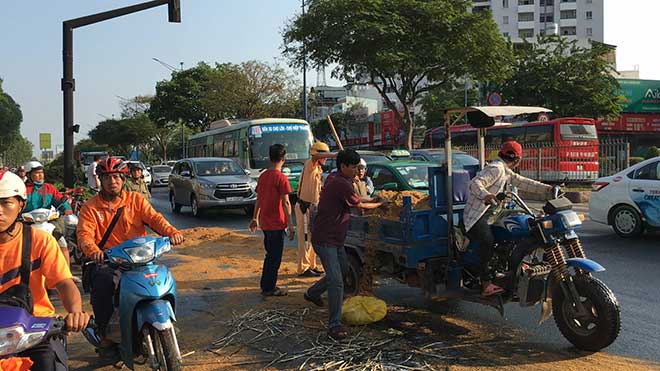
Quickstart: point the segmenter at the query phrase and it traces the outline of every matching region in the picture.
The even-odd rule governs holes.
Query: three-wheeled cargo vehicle
[[[620,330],[620,307],[611,290],[592,274],[604,271],[604,267],[587,258],[577,232],[585,217],[573,211],[571,202],[562,196],[559,187],[554,187],[552,196],[541,210],[532,210],[514,190],[501,193],[491,227],[497,244],[490,265],[494,272],[494,283],[505,289],[502,294],[482,298],[478,269],[479,263],[478,244],[465,239],[461,226],[470,181],[485,164],[484,147],[485,128],[495,124],[495,117],[550,112],[542,107],[470,107],[447,110],[445,114],[445,138],[446,164],[452,164],[451,125],[465,118],[473,126],[479,129],[476,138],[480,154],[480,165],[461,169],[446,165],[428,169],[430,210],[414,210],[410,197],[403,197],[403,210],[397,220],[355,215],[351,216],[349,231],[345,245],[349,256],[349,271],[345,279],[345,290],[349,293],[356,293],[363,276],[367,256],[369,273],[397,278],[411,286],[420,287],[427,298],[450,298],[476,302],[497,308],[503,314],[504,304],[515,302],[524,307],[542,304],[541,323],[553,314],[557,326],[565,338],[580,349],[596,351],[608,346],[617,338]]]

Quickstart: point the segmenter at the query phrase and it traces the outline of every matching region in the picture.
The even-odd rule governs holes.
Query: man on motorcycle
[[[39,161],[28,161],[25,166],[27,177],[27,202],[23,212],[29,212],[36,209],[42,208],[49,209],[53,206],[65,215],[72,215],[72,209],[68,202],[66,197],[59,192],[56,187],[49,183],[45,182],[44,166]],[[63,237],[64,235],[64,220],[62,215],[51,223],[56,227],[52,234],[58,242],[68,264],[70,260],[69,253],[66,241]]]
[[[131,192],[135,192],[143,195],[147,200],[151,200],[151,196],[148,185],[144,180],[143,169],[140,164],[136,163],[131,163],[129,167],[130,175],[127,179],[125,185],[125,190]]]
[[[18,222],[18,218],[26,204],[27,197],[25,183],[16,175],[7,171],[0,171],[0,278],[0,303],[18,303],[17,298],[22,301],[23,307],[35,316],[48,317],[55,315],[55,309],[48,297],[46,287],[56,289],[67,313],[66,320],[68,332],[81,332],[87,325],[90,316],[83,312],[81,295],[76,285],[72,280],[72,275],[57,243],[53,237],[43,231],[33,228],[29,228],[31,239],[31,260],[32,270],[29,276],[29,297],[21,288],[21,272],[23,245],[23,234],[27,227]],[[34,364],[31,369],[35,371],[67,370],[67,356],[64,344],[60,339],[50,339],[19,354],[18,357],[29,357]]]
[[[99,264],[104,264],[104,249],[110,248],[130,239],[146,235],[146,225],[161,235],[169,237],[173,246],[182,243],[184,239],[183,235],[166,220],[162,215],[158,213],[144,197],[134,192],[127,192],[123,190],[129,168],[120,158],[108,157],[98,165],[97,172],[101,181],[101,188],[100,193],[88,200],[83,206],[79,214],[79,222],[77,232],[79,246],[85,255]],[[105,265],[97,271],[92,278],[91,302],[99,331],[102,336],[114,310],[113,297],[115,290],[115,271]],[[104,337],[101,342],[101,355],[111,357],[116,354],[116,346],[109,339]],[[104,244],[101,243],[111,225],[116,213],[120,213],[114,227],[109,234]]]
[[[528,193],[546,194],[552,191],[551,186],[527,178],[513,172],[515,168],[519,166],[522,158],[522,147],[517,141],[508,141],[503,144],[498,154],[498,159],[485,166],[470,182],[468,199],[464,211],[464,223],[467,234],[470,239],[479,243],[480,273],[483,296],[492,296],[503,292],[505,290],[491,282],[491,273],[489,269],[489,264],[493,254],[494,238],[488,220],[492,213],[488,210],[494,210],[493,206],[498,204],[496,196],[504,190],[507,183],[517,187],[522,191]]]

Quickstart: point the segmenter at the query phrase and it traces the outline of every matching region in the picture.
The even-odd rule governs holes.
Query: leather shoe
[[[320,275],[321,274],[317,273],[310,269],[308,269],[303,272],[304,273],[299,274],[299,277],[319,277]]]

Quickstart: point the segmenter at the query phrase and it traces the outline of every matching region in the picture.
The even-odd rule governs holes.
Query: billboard
[[[660,132],[660,114],[637,114],[625,113],[613,121],[609,122],[600,120],[596,124],[598,130],[607,131],[630,132],[643,133]]]
[[[624,112],[633,113],[660,113],[660,80],[654,80],[622,79],[617,79],[620,86],[620,93],[625,97],[624,101],[620,103]]]
[[[47,149],[51,149],[52,146],[51,141],[51,134],[49,133],[39,133],[39,148],[43,150]]]

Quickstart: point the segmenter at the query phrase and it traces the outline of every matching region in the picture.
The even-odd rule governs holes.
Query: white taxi
[[[597,179],[593,184],[589,205],[589,214],[591,219],[596,222],[613,226],[614,231],[621,237],[627,238],[639,235],[646,229],[655,229],[660,228],[660,156],[639,163],[611,176]]]

